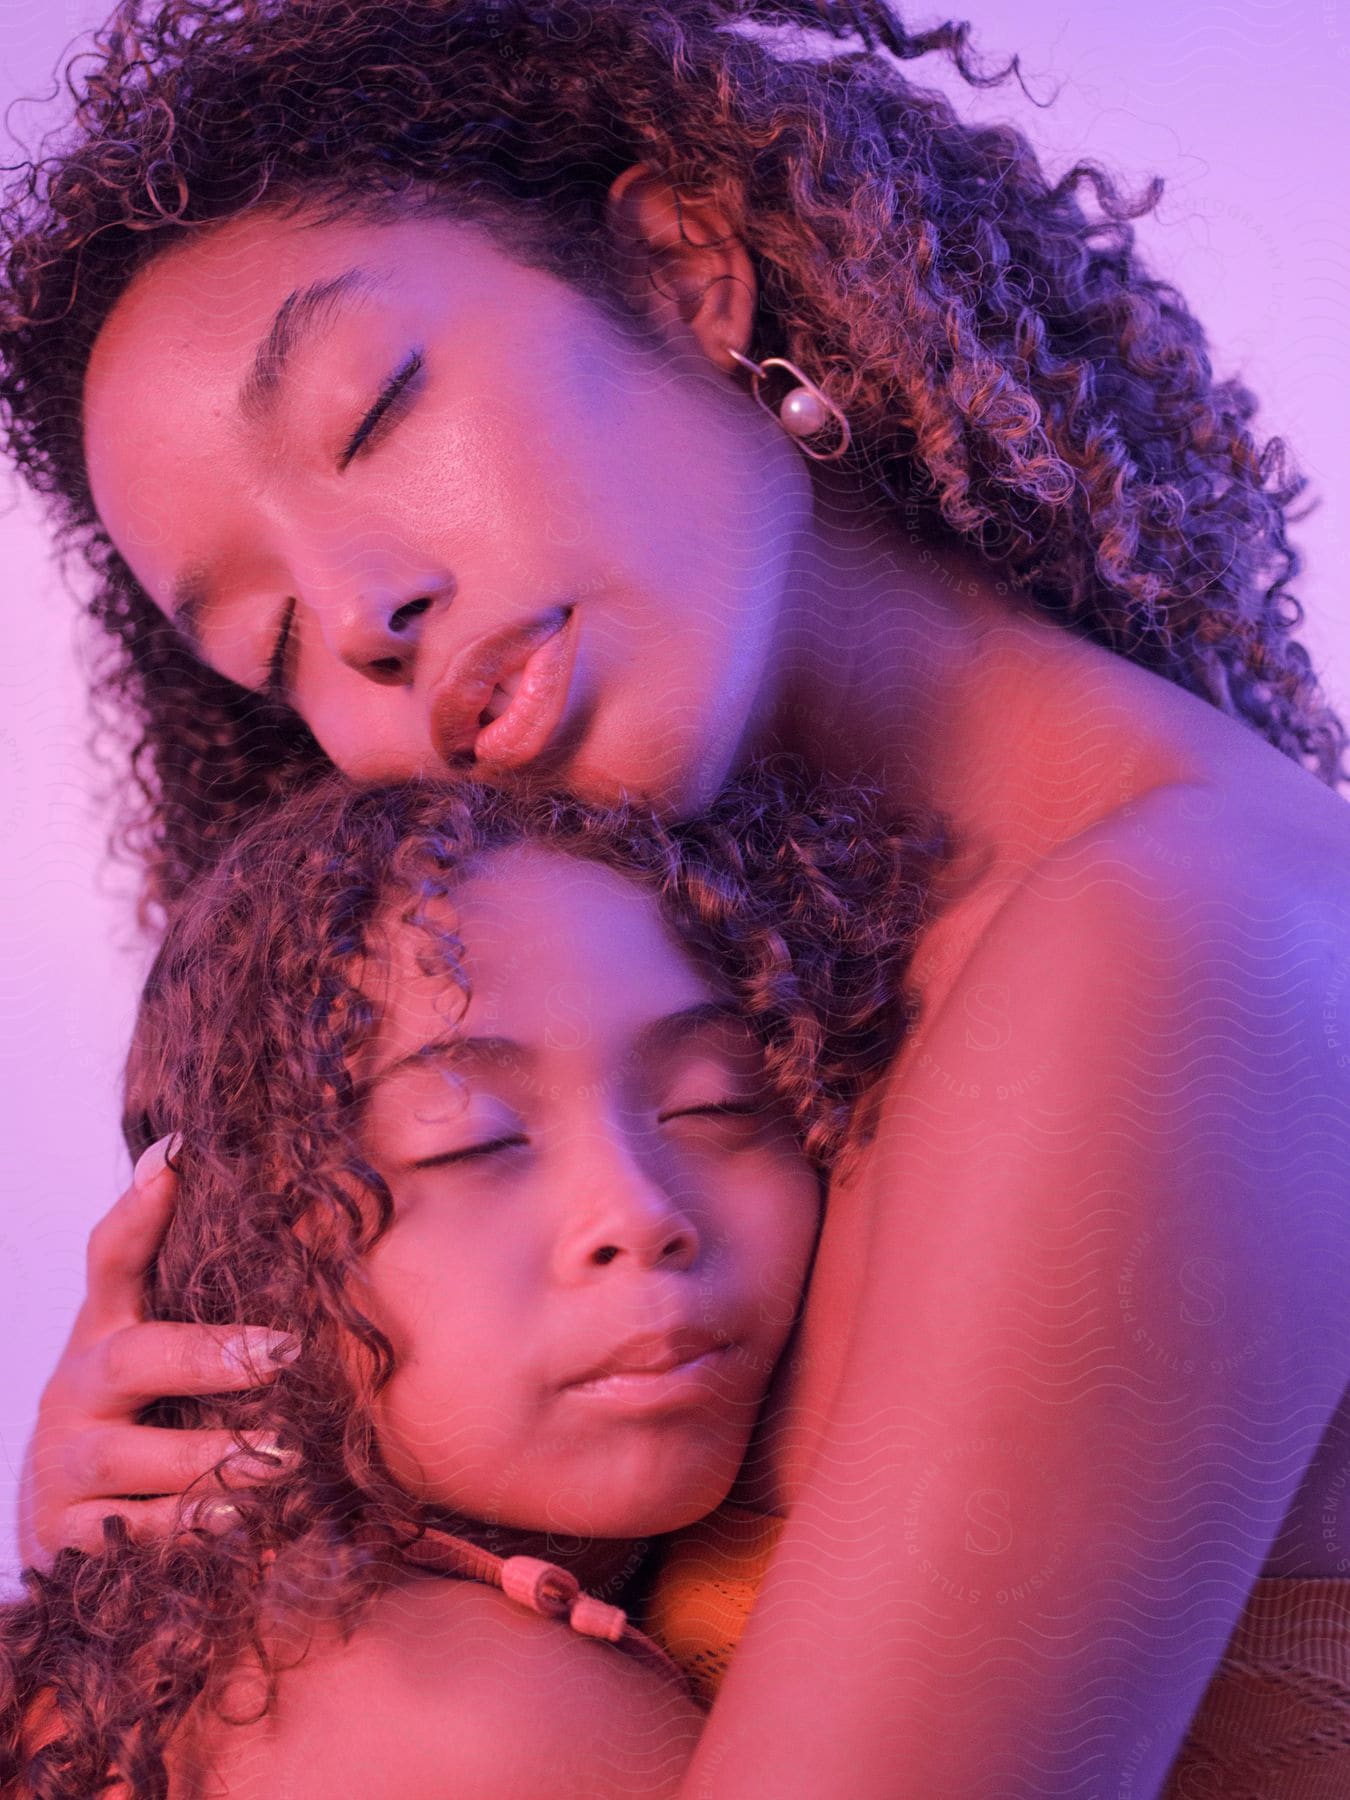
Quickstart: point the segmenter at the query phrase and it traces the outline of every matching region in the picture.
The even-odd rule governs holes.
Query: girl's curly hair
[[[65,69],[77,105],[70,135],[19,171],[0,205],[7,274],[0,286],[0,404],[12,459],[50,507],[62,556],[78,551],[97,577],[88,609],[114,640],[95,677],[103,724],[128,750],[136,780],[119,840],[146,860],[148,902],[168,902],[280,783],[325,764],[306,728],[193,661],[106,538],[93,509],[81,451],[81,384],[95,334],[136,269],[193,230],[257,206],[317,202],[378,219],[417,203],[492,226],[503,246],[607,302],[614,290],[603,200],[615,176],[637,159],[719,204],[756,260],[761,296],[751,353],[793,358],[844,408],[854,429],[853,465],[883,504],[899,506],[916,536],[958,533],[1047,615],[1208,699],[1333,784],[1343,781],[1346,735],[1294,634],[1304,610],[1286,588],[1301,566],[1286,531],[1305,485],[1278,438],[1259,448],[1249,429],[1257,401],[1241,382],[1214,378],[1203,330],[1173,287],[1146,272],[1129,223],[1157,205],[1160,180],[1131,200],[1090,160],[1051,183],[1019,130],[962,122],[945,96],[910,82],[900,65],[943,50],[969,84],[990,87],[1018,68],[984,74],[971,62],[964,23],[911,33],[881,0],[257,0],[123,0],[98,35],[93,65]],[[861,42],[822,59],[769,29],[808,26]]]
[[[361,1260],[392,1223],[392,1195],[361,1149],[362,1094],[353,1063],[379,1022],[358,981],[392,917],[418,932],[422,967],[467,990],[461,945],[441,899],[494,852],[523,843],[617,869],[649,893],[677,939],[724,983],[764,1048],[766,1071],[804,1150],[824,1176],[855,1148],[864,1128],[858,1102],[891,1060],[915,1013],[905,974],[943,846],[939,823],[882,824],[876,790],[813,780],[797,758],[759,763],[699,820],[671,828],[637,803],[595,807],[564,794],[512,795],[475,782],[355,788],[334,775],[298,787],[240,835],[177,910],[147,982],[128,1068],[124,1130],[132,1155],[174,1130],[180,1199],[149,1280],[149,1316],[225,1327],[245,1318],[297,1336],[302,1353],[271,1385],[212,1399],[156,1401],[143,1422],[221,1427],[274,1433],[300,1460],[262,1490],[235,1489],[239,1518],[223,1537],[187,1524],[159,1543],[132,1543],[120,1519],[107,1519],[102,1552],[59,1551],[51,1573],[25,1572],[26,1597],[0,1612],[0,1794],[87,1800],[117,1773],[133,1800],[167,1795],[165,1745],[193,1707],[235,1717],[251,1691],[259,1717],[291,1650],[320,1615],[348,1630],[431,1520],[384,1469],[371,1410],[393,1367],[391,1344],[361,1309]]]

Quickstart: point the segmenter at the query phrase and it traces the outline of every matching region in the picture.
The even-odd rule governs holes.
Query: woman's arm
[[[1350,1100],[1320,1019],[1337,952],[1310,909],[1273,875],[1190,876],[1196,831],[1171,796],[1159,795],[1057,850],[991,924],[945,1003],[906,1048],[886,1096],[868,1167],[842,1204],[870,1208],[867,1277],[850,1320],[841,1390],[681,1794],[681,1800],[1013,1800],[1022,1795],[1153,1800],[1350,1370]]]

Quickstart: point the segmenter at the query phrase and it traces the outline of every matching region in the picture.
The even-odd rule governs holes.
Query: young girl
[[[651,1540],[713,1513],[731,1490],[806,1282],[826,1170],[838,1162],[855,1101],[892,1054],[909,1011],[900,983],[936,841],[882,828],[864,791],[813,787],[780,764],[729,790],[704,822],[671,833],[647,810],[427,784],[355,790],[336,778],[300,795],[242,837],[179,912],[147,982],[129,1070],[128,1134],[143,1185],[157,1178],[151,1141],[172,1130],[180,1199],[150,1284],[154,1319],[225,1327],[244,1311],[290,1340],[282,1373],[233,1394],[158,1404],[155,1421],[229,1433],[230,1518],[139,1547],[114,1518],[97,1553],[64,1552],[3,1620],[0,1787],[5,1796],[198,1795],[258,1796],[653,1795],[674,1792],[702,1717],[672,1663],[623,1617],[643,1589]],[[241,1488],[260,1451],[289,1459],[271,1486]]]

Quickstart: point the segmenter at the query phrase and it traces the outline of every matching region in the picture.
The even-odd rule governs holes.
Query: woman
[[[813,6],[702,0],[676,7],[538,4],[123,10],[68,150],[11,203],[4,388],[12,452],[103,578],[93,607],[124,647],[113,685],[139,728],[150,904],[167,904],[269,794],[331,762],[357,780],[464,766],[507,784],[545,775],[592,799],[632,791],[681,817],[760,751],[799,749],[825,770],[873,777],[895,807],[944,813],[955,843],[913,971],[923,1019],[889,1071],[869,1156],[829,1206],[802,1329],[757,1443],[761,1507],[792,1515],[688,1781],[699,1794],[1156,1793],[1256,1578],[1338,1574],[1325,1500],[1347,1476],[1346,1081],[1326,1018],[1347,953],[1344,738],[1295,639],[1285,515],[1301,484],[1247,434],[1252,396],[1211,376],[1200,326],[1134,256],[1127,205],[1096,175],[1097,222],[1008,129],[972,127],[878,56],[799,62],[729,24],[818,20]],[[96,1234],[91,1297],[42,1407],[30,1488],[44,1541],[93,1541],[109,1509],[150,1531],[183,1482],[218,1459],[131,1422],[146,1395],[229,1383],[214,1344],[138,1325],[137,1283],[171,1203],[167,1180],[123,1200]],[[878,4],[849,8],[904,61],[944,46],[973,81],[957,27],[910,36]]]

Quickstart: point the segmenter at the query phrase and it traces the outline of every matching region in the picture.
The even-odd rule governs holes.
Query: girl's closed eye
[[[669,1109],[658,1115],[658,1122],[663,1123],[683,1117],[728,1114],[750,1115],[764,1111],[763,1103],[756,1100],[729,1099],[710,1101]]]
[[[778,1116],[776,1110],[762,1098],[724,1097],[666,1109],[657,1115],[657,1123],[673,1141],[686,1143],[691,1149],[698,1146],[728,1151],[749,1148],[762,1142],[764,1129]]]
[[[493,1156],[509,1149],[526,1146],[529,1140],[521,1134],[515,1133],[487,1140],[455,1150],[438,1153],[430,1157],[418,1160],[408,1165],[411,1169],[421,1171]]]
[[[414,1171],[423,1171],[490,1158],[513,1149],[526,1147],[530,1140],[520,1131],[498,1135],[476,1143],[415,1160],[407,1166]],[[725,1098],[668,1109],[657,1116],[658,1125],[688,1118],[750,1117],[762,1114],[766,1111],[762,1101]]]

